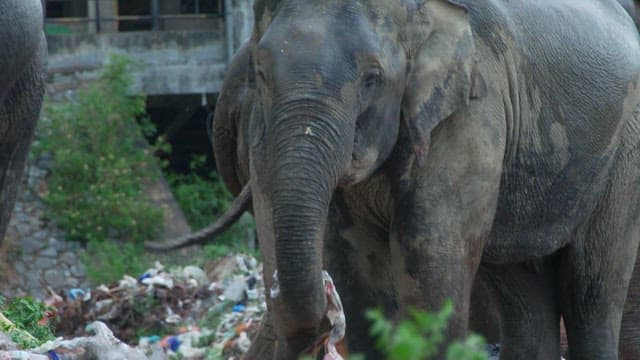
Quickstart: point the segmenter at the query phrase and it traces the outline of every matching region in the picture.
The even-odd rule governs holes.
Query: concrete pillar
[[[112,33],[118,31],[118,22],[116,19],[118,15],[118,0],[88,0],[88,15],[90,19],[95,19],[98,14],[100,18],[99,25],[99,29],[101,33]],[[93,20],[89,24],[88,29],[90,33],[96,33],[98,29],[97,21]]]
[[[233,0],[234,34],[233,38],[234,42],[234,51],[236,51],[246,40],[250,38],[253,28],[254,21],[253,6],[254,0]]]

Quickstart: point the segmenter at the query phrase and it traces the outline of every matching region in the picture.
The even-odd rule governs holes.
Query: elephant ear
[[[212,140],[217,169],[225,184],[232,194],[237,195],[243,188],[243,172],[249,172],[238,168],[238,155],[241,150],[241,123],[247,116],[247,109],[250,109],[252,101],[252,91],[249,84],[251,71],[249,43],[245,43],[236,53],[232,59],[218,97],[214,113],[212,127]]]
[[[474,62],[474,46],[467,9],[453,1],[439,0],[424,1],[416,10],[407,33],[410,64],[406,87],[402,105],[403,118],[407,126],[414,151],[419,164],[423,163],[429,147],[431,130],[457,110],[467,105],[471,97],[479,95],[472,88],[479,88],[485,85],[480,78],[475,80],[472,74]]]

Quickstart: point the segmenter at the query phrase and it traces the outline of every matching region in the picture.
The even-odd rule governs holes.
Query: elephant
[[[243,212],[250,209],[250,197],[249,188],[245,186],[249,179],[247,167],[247,148],[244,140],[249,134],[245,133],[238,137],[247,127],[253,105],[254,91],[247,86],[247,77],[250,64],[250,56],[248,44],[244,44],[234,56],[215,108],[216,146],[216,156],[218,171],[225,175],[227,188],[236,196],[236,200],[227,212],[215,223],[197,232],[164,244],[148,243],[147,248],[154,250],[164,250],[212,241],[215,237],[223,232],[238,219]],[[469,327],[471,331],[481,334],[490,343],[500,343],[500,316],[490,284],[483,271],[479,271],[476,276],[471,299]],[[620,337],[619,358],[630,360],[640,358],[640,328],[636,325],[640,319],[640,308],[636,303],[640,298],[640,266],[637,258],[624,309]],[[270,358],[267,353],[271,354],[276,338],[270,335],[272,324],[267,313],[266,328],[254,342],[248,359]],[[562,338],[560,342],[566,344],[566,338]],[[360,326],[368,327],[361,322]]]
[[[4,238],[13,208],[38,119],[44,93],[44,78],[47,52],[43,26],[43,16],[42,5],[39,0],[3,0],[0,4],[0,45],[3,55],[0,59],[0,127],[0,244]]]
[[[347,341],[350,349],[377,358],[362,309],[380,306],[388,316],[401,320],[411,307],[432,311],[451,298],[456,306],[445,334],[447,342],[464,336],[468,329],[472,287],[478,273],[500,316],[501,359],[560,358],[560,317],[565,323],[570,359],[617,359],[621,320],[640,239],[640,94],[640,46],[636,28],[622,7],[613,0],[473,1],[469,0],[381,1],[256,0],[253,36],[235,57],[219,96],[213,127],[214,149],[220,175],[237,198],[229,215],[212,227],[220,230],[247,208],[255,215],[269,309],[248,358],[295,359],[315,342],[326,326],[327,299],[322,284],[322,269],[329,270],[341,295],[349,326]],[[204,232],[166,245],[171,246],[202,241]]]

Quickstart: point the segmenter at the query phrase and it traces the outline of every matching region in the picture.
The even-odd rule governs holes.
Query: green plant
[[[118,280],[127,274],[135,276],[143,274],[146,270],[150,268],[151,260],[145,254],[142,244],[134,243],[121,243],[117,242],[92,240],[87,243],[85,251],[80,254],[81,261],[85,266],[85,270],[88,277],[96,284],[108,284]]]
[[[433,314],[416,310],[411,310],[409,319],[402,321],[397,325],[393,325],[390,321],[386,320],[380,310],[369,310],[366,315],[368,319],[372,321],[371,334],[377,338],[377,347],[391,359],[398,360],[419,360],[433,357],[437,352],[444,339],[444,334],[449,318],[453,312],[453,304],[449,300],[441,311]],[[487,360],[484,340],[479,335],[471,335],[463,342],[454,342],[447,347],[446,360]]]
[[[0,324],[2,328],[1,330],[8,333],[13,341],[21,347],[25,349],[35,347],[40,345],[47,341],[55,339],[52,325],[48,320],[48,315],[53,309],[38,301],[36,301],[30,297],[20,297],[12,300],[7,304],[2,304],[1,318]]]
[[[200,229],[210,224],[226,210],[232,203],[233,197],[228,191],[217,173],[213,170],[207,171],[205,166],[206,160],[205,156],[194,156],[190,163],[190,172],[186,174],[180,174],[168,173],[167,175],[171,189],[187,220],[194,230]],[[211,244],[204,247],[203,254],[205,259],[215,259],[223,256],[233,251],[250,251],[247,245],[255,227],[253,220],[250,216],[243,216],[228,230],[217,238],[215,244]]]
[[[159,175],[157,160],[152,155],[161,145],[149,146],[142,135],[154,132],[154,127],[145,116],[145,94],[130,92],[130,86],[132,81],[128,71],[132,62],[121,55],[113,55],[105,66],[98,80],[77,92],[76,100],[63,103],[48,103],[38,131],[38,139],[34,144],[35,154],[50,154],[53,159],[47,192],[44,199],[51,209],[50,215],[67,233],[67,239],[85,242],[98,241],[115,238],[133,242],[140,242],[151,239],[160,231],[162,220],[162,210],[151,205],[142,188]]]

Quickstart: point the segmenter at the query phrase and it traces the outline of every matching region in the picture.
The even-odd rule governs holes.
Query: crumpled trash
[[[172,289],[174,285],[173,279],[171,278],[169,274],[164,273],[160,273],[155,275],[147,277],[141,280],[142,284],[153,286],[162,286],[167,288]]]
[[[344,338],[346,329],[346,321],[343,308],[340,297],[335,287],[335,285],[331,277],[327,271],[322,272],[325,291],[327,298],[327,311],[326,315],[332,327],[325,343],[325,355],[323,360],[341,360],[343,359],[336,348],[336,344]]]
[[[12,351],[0,351],[0,360],[51,360],[48,356],[40,354],[36,354],[31,352],[19,350],[14,350]]]
[[[234,302],[238,302],[242,300],[244,296],[246,286],[246,282],[245,277],[241,275],[236,275],[231,281],[227,287],[224,291],[223,295],[225,299]]]
[[[8,335],[2,332],[0,332],[0,350],[17,350],[18,348],[17,344],[13,341],[11,339]]]
[[[31,353],[39,354],[50,353],[51,350],[55,350],[55,353],[69,352],[69,350],[76,350],[73,356],[65,357],[76,360],[103,359],[118,359],[141,360],[149,360],[140,350],[133,348],[116,338],[108,327],[103,322],[93,322],[86,327],[87,331],[95,333],[95,335],[90,337],[81,337],[68,340],[64,340],[61,338],[47,342],[29,351]],[[45,359],[50,359],[46,355]]]
[[[92,289],[70,289],[59,294],[52,291],[51,298],[59,318],[58,327],[66,337],[83,336],[85,323],[93,321],[103,321],[107,327],[113,331],[112,336],[131,344],[138,343],[137,348],[153,360],[164,360],[173,355],[186,360],[202,359],[211,351],[218,352],[225,359],[240,358],[250,345],[250,339],[257,333],[262,315],[266,312],[265,294],[262,275],[262,265],[249,255],[233,254],[200,268],[195,266],[166,270],[162,264],[157,263],[141,275],[134,277],[126,275],[116,283],[104,284]],[[84,349],[61,349],[55,343],[48,350],[55,350],[63,360],[83,359]],[[139,329],[153,329],[158,334],[139,338]],[[218,318],[220,322],[207,324],[209,328],[201,321],[206,318]],[[200,329],[196,325],[204,325]],[[163,333],[163,325],[167,331]]]
[[[208,277],[205,272],[201,268],[194,266],[186,266],[182,271],[183,276],[188,279],[192,279],[196,281],[195,286],[201,286],[209,283]]]
[[[178,348],[180,347],[181,343],[177,336],[167,336],[160,341],[160,345],[164,348],[172,350],[172,351],[177,352]]]
[[[84,290],[79,288],[73,288],[68,291],[68,295],[71,300],[82,299],[83,301],[87,301],[91,299],[91,290],[89,289]]]

